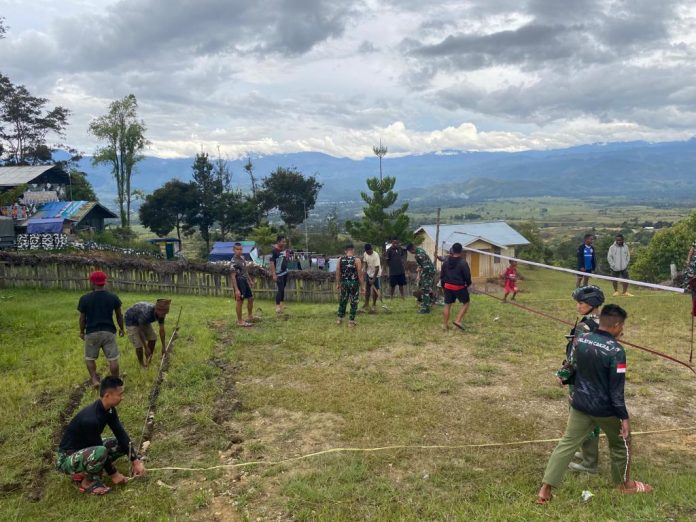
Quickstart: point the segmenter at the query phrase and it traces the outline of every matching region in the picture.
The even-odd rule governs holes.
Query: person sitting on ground
[[[598,331],[583,335],[574,340],[573,358],[570,362],[574,370],[575,388],[565,433],[550,457],[536,501],[540,504],[547,504],[552,498],[552,488],[558,487],[567,468],[576,450],[593,430],[598,424],[606,435],[609,447],[612,479],[621,493],[650,493],[653,488],[649,485],[629,478],[632,456],[630,437],[630,422],[624,399],[626,364],[625,351],[617,339],[622,335],[627,313],[618,305],[608,304],[601,311]]]
[[[366,291],[364,308],[373,314],[377,312],[376,304],[381,291],[381,279],[382,273],[381,260],[379,254],[374,251],[371,244],[367,243],[364,246],[364,252],[362,260],[365,282]],[[370,300],[372,297],[373,304],[370,310]]]
[[[503,303],[506,303],[508,295],[512,293],[511,301],[515,301],[518,292],[518,288],[516,283],[518,278],[517,269],[517,262],[513,260],[509,260],[509,265],[505,271],[503,275],[504,283],[504,292]]]
[[[249,267],[247,262],[242,253],[243,249],[242,244],[238,242],[233,246],[234,254],[230,264],[231,268],[231,281],[234,292],[236,303],[237,326],[248,327],[252,326],[254,321],[253,312],[254,299],[252,289],[254,285],[254,281],[249,272]],[[247,321],[243,320],[242,315],[243,301],[247,299]]]
[[[470,268],[463,254],[463,248],[460,243],[456,243],[451,247],[451,252],[442,265],[442,279],[444,291],[444,298],[445,304],[443,314],[444,329],[449,329],[449,321],[452,304],[458,299],[462,305],[453,324],[458,328],[463,330],[462,321],[469,308],[470,297],[468,289],[472,284]]]
[[[360,292],[364,292],[364,285],[361,259],[354,257],[354,247],[352,243],[345,246],[345,255],[339,259],[336,271],[336,288],[340,291],[340,295],[337,324],[341,324],[346,312],[346,307],[350,300],[349,326],[354,327]]]
[[[628,247],[624,241],[624,236],[618,233],[615,237],[615,242],[609,248],[607,255],[607,260],[613,277],[625,279],[629,279],[628,266],[630,262],[630,252]],[[622,282],[623,291],[622,295],[629,297],[634,297],[628,291],[629,282]],[[614,291],[613,296],[619,296],[617,281],[612,281]]]
[[[409,243],[406,248],[408,252],[414,255],[418,266],[418,289],[421,295],[419,313],[424,314],[430,313],[431,307],[433,289],[433,285],[435,277],[435,267],[425,250],[421,247],[416,247],[413,243]]]
[[[90,274],[89,278],[93,291],[80,297],[77,309],[80,313],[79,322],[80,338],[84,340],[84,349],[86,366],[93,386],[98,388],[100,381],[97,371],[96,362],[99,355],[99,350],[102,349],[109,365],[110,374],[117,377],[119,373],[119,351],[116,336],[116,328],[113,321],[114,312],[119,326],[119,336],[124,337],[124,320],[121,307],[122,303],[118,296],[106,290],[107,274],[101,271],[95,271]]]
[[[575,325],[567,336],[565,359],[561,368],[556,373],[556,379],[559,386],[568,385],[569,402],[572,402],[574,390],[574,371],[570,363],[573,358],[574,341],[582,335],[594,332],[598,329],[600,308],[605,299],[604,295],[601,289],[595,286],[578,287],[572,294],[572,298],[576,301],[576,311],[583,316]],[[594,474],[598,472],[599,444],[599,426],[595,426],[594,430],[590,433],[582,443],[580,450],[575,456],[580,459],[580,463],[571,462],[568,467],[574,471],[590,473]]]
[[[584,237],[584,242],[578,248],[576,257],[577,259],[577,270],[586,274],[586,275],[577,275],[576,287],[587,286],[589,281],[589,274],[593,274],[596,269],[596,257],[593,245],[594,238],[593,234],[586,234]]]
[[[406,274],[405,267],[405,263],[407,259],[407,251],[401,246],[399,238],[392,238],[390,247],[388,248],[386,258],[389,270],[390,296],[393,299],[396,287],[398,284],[400,293],[402,299],[405,299]]]
[[[124,455],[128,455],[131,462],[134,476],[142,476],[145,472],[145,468],[140,457],[132,446],[130,439],[119,419],[116,409],[123,397],[124,383],[119,377],[109,376],[102,380],[100,386],[100,398],[80,411],[70,422],[66,428],[58,448],[56,466],[57,470],[70,476],[81,492],[96,495],[104,495],[110,492],[111,488],[105,486],[101,478],[104,471],[108,474],[113,484],[125,484],[129,479],[118,471],[114,465],[114,461]],[[115,438],[102,439],[102,433],[108,424]]]
[[[165,319],[170,310],[171,300],[167,299],[158,299],[155,304],[144,302],[139,302],[127,309],[125,315],[125,323],[127,330],[129,339],[135,348],[139,363],[144,368],[148,367],[150,361],[155,351],[155,346],[157,337],[151,323],[157,322],[159,325],[159,333],[162,349],[162,356],[164,356],[166,345]]]

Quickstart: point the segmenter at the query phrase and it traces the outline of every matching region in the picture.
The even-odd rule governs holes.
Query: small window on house
[[[497,255],[501,255],[502,250],[498,247],[494,247],[493,249],[493,253]],[[501,258],[497,257],[494,257],[494,264],[498,264],[501,263]]]

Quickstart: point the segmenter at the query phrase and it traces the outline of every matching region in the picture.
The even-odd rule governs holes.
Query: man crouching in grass
[[[100,399],[80,411],[67,426],[58,449],[56,466],[58,470],[70,476],[79,487],[80,492],[100,496],[108,493],[112,490],[102,482],[101,477],[104,471],[110,476],[112,484],[125,484],[129,479],[118,471],[112,462],[124,455],[129,455],[135,477],[145,474],[145,468],[139,456],[131,446],[130,439],[119,419],[116,409],[123,397],[124,383],[119,377],[109,376],[102,380],[100,386]],[[102,439],[101,434],[108,424],[115,438]]]
[[[648,493],[652,491],[652,486],[631,479],[629,475],[631,458],[630,427],[629,417],[624,400],[624,390],[626,366],[625,351],[616,339],[622,335],[627,314],[620,306],[609,304],[602,308],[597,331],[575,338],[569,364],[575,369],[575,389],[572,396],[570,413],[565,434],[550,457],[536,501],[539,505],[548,503],[552,497],[552,488],[559,485],[565,472],[575,453],[586,438],[597,425],[606,434],[610,453],[612,479],[621,493]]]

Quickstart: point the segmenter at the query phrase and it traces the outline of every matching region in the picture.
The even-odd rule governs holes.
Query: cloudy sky
[[[261,0],[0,0],[0,12],[10,29],[0,44],[0,71],[44,97],[73,111],[66,141],[90,154],[96,145],[87,132],[89,120],[105,112],[109,102],[133,92],[137,97],[151,144],[148,154],[165,157],[189,156],[203,149],[214,152],[217,147],[233,158],[248,152],[264,153],[315,151],[356,158],[367,156],[380,138],[394,154],[447,150],[513,150],[555,148],[584,143],[641,139],[653,141],[684,139],[696,135],[696,2],[687,0],[429,0]]]

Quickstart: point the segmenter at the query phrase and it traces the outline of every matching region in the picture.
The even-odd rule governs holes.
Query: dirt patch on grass
[[[42,499],[44,492],[46,475],[54,465],[54,461],[55,449],[58,445],[65,429],[68,423],[79,406],[86,391],[92,382],[88,379],[81,384],[76,386],[69,395],[67,403],[59,415],[58,423],[52,433],[49,448],[42,455],[42,462],[31,484],[27,495],[29,499],[36,502]],[[43,396],[39,394],[39,399]]]

